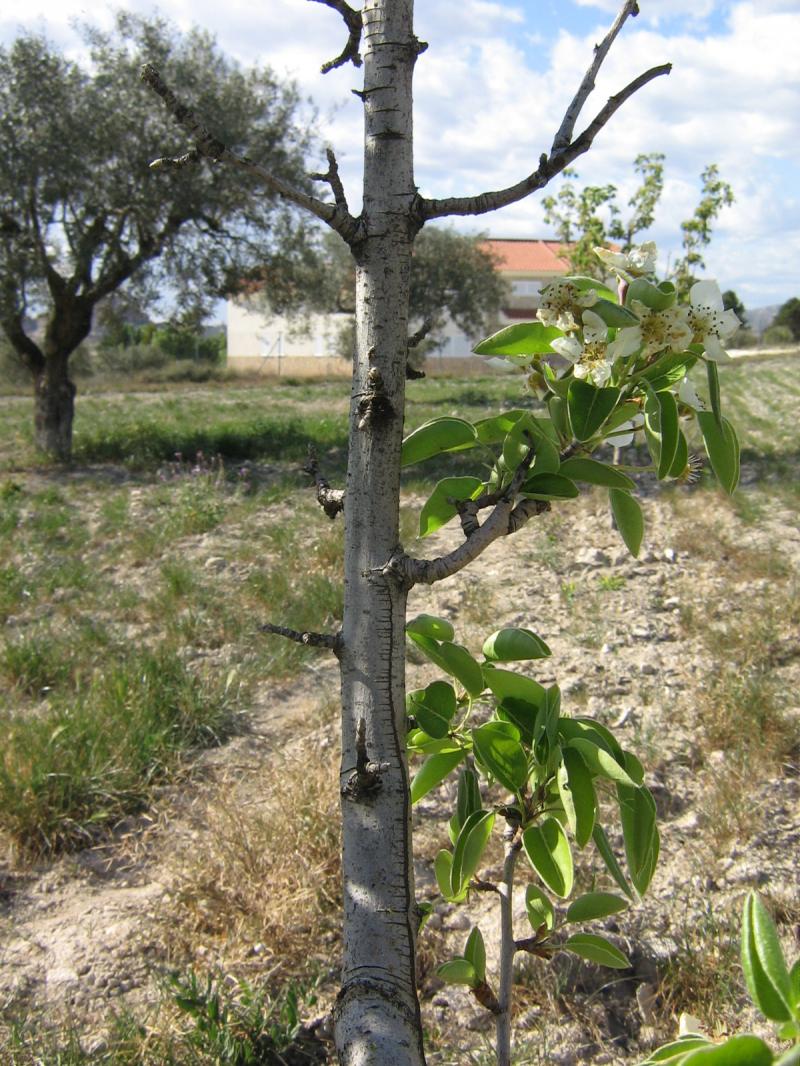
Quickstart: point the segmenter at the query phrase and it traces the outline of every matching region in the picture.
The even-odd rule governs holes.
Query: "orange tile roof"
[[[550,275],[566,274],[570,268],[568,262],[558,254],[564,246],[559,241],[515,239],[499,239],[489,238],[480,242],[482,247],[493,254],[497,261],[497,267],[500,272],[532,272]]]

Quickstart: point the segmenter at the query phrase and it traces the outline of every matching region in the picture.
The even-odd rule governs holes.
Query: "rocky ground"
[[[780,505],[763,507],[757,521],[746,521],[714,491],[681,490],[645,498],[646,536],[640,559],[631,559],[611,525],[604,498],[599,494],[535,520],[521,534],[493,546],[476,567],[437,587],[413,590],[410,613],[425,611],[452,619],[459,640],[477,653],[486,635],[503,624],[531,627],[550,644],[553,658],[534,664],[538,681],[562,685],[567,709],[614,725],[623,744],[642,758],[661,813],[662,860],[644,905],[607,922],[608,934],[626,948],[634,963],[632,972],[611,972],[559,958],[549,969],[537,961],[522,967],[517,1026],[519,1063],[636,1063],[655,1040],[673,1035],[677,1012],[694,1007],[712,1033],[757,1023],[745,1007],[734,970],[736,914],[746,889],[757,886],[780,918],[789,953],[796,956],[800,939],[800,742],[798,606],[800,539],[795,515]],[[228,744],[201,757],[199,768],[180,786],[165,790],[156,810],[119,828],[112,842],[35,868],[0,863],[0,1007],[8,1015],[43,1008],[51,1019],[69,1019],[80,1028],[84,1049],[99,1056],[108,1045],[109,1013],[128,1007],[140,1016],[160,997],[158,974],[190,953],[193,964],[254,974],[270,946],[235,935],[190,939],[181,930],[188,854],[207,845],[209,805],[226,795],[246,810],[262,808],[282,779],[276,769],[289,757],[317,760],[336,752],[331,706],[338,686],[334,663],[320,659],[293,684],[260,687],[247,712],[246,729]],[[492,900],[479,895],[462,908],[438,903],[421,943],[421,984],[436,1063],[480,1062],[489,1017],[461,988],[441,985],[434,968],[452,952],[461,952],[468,927],[479,921],[492,960],[496,922]],[[430,858],[443,841],[452,793],[446,786],[416,808],[418,895],[435,898]],[[772,762],[761,757],[760,715],[740,712],[746,702],[735,683],[749,684],[755,670],[754,700],[762,700],[767,685],[786,740]],[[231,528],[187,540],[180,546],[234,589],[243,575],[225,563]],[[727,700],[749,739],[734,752],[718,743]],[[433,555],[457,534],[447,530],[416,547]],[[415,687],[434,675],[411,657],[409,684]],[[329,972],[336,969],[334,941],[328,945]],[[229,646],[222,655],[231,663],[242,650]],[[593,859],[585,859],[582,875],[590,882]],[[316,1013],[324,1013],[324,989]]]

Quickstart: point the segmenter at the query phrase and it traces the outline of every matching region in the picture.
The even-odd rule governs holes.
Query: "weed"
[[[215,679],[202,680],[191,674],[169,648],[156,651],[123,651],[116,663],[97,673],[77,693],[55,694],[45,714],[15,716],[0,723],[2,737],[0,767],[0,824],[23,853],[36,854],[90,842],[100,830],[111,827],[124,816],[143,808],[151,798],[153,787],[175,768],[183,752],[201,745],[216,744],[232,730],[235,691]]]
[[[620,575],[603,575],[598,578],[598,587],[600,591],[620,591],[625,588],[626,580],[624,576]]]
[[[737,922],[729,916],[718,916],[708,906],[699,920],[694,917],[685,924],[677,949],[663,969],[659,990],[665,1014],[677,1018],[683,1011],[699,1017],[710,1031],[719,1032],[736,1029],[736,1014],[746,996],[741,974],[737,933]]]

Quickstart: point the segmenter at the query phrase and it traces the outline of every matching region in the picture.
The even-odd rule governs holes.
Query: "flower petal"
[[[723,304],[721,292],[718,285],[715,281],[708,280],[696,282],[690,289],[690,300],[692,305],[698,307],[707,307],[719,312],[723,312]]]

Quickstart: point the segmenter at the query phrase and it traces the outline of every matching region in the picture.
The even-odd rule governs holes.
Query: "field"
[[[74,466],[62,471],[41,463],[31,445],[31,404],[26,396],[0,396],[0,1061],[15,1065],[308,1062],[319,1052],[325,1017],[335,992],[338,939],[336,665],[318,652],[261,633],[262,620],[315,630],[334,627],[341,614],[341,524],[325,518],[301,469],[310,444],[332,484],[341,483],[346,449],[347,383],[285,381],[89,394],[78,398]],[[431,590],[414,590],[410,609],[451,617],[459,640],[476,650],[490,629],[509,623],[535,628],[554,650],[536,677],[560,683],[574,711],[616,724],[645,764],[662,814],[663,859],[649,899],[614,930],[628,945],[635,971],[615,980],[595,967],[533,964],[522,971],[516,1063],[636,1063],[655,1039],[673,1035],[679,1013],[688,1010],[718,1034],[749,1023],[737,957],[737,911],[746,888],[758,886],[788,939],[800,919],[800,708],[800,533],[800,380],[796,355],[726,366],[721,374],[725,409],[743,438],[742,487],[728,502],[705,472],[696,485],[661,488],[641,477],[647,528],[640,560],[627,557],[599,492],[557,508],[486,554],[483,565]],[[463,947],[462,915],[440,903],[420,942],[420,979],[432,1064],[488,1063],[483,1012],[435,975],[436,964]],[[522,401],[519,377],[495,376],[461,382],[438,378],[409,384],[408,429],[443,413],[478,418]],[[445,833],[442,793],[422,802],[416,814],[418,895],[435,900],[430,861]],[[426,484],[471,467],[463,455],[408,474],[402,518],[404,542],[416,555],[433,553],[414,539]],[[470,905],[486,931],[493,921],[491,900]],[[411,656],[410,684],[432,676]],[[456,537],[448,528],[434,536],[436,546]]]

